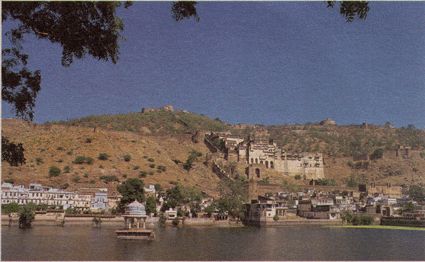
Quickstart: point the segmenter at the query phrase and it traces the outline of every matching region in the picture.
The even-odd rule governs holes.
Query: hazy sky
[[[347,24],[337,8],[326,8],[325,1],[315,2],[226,2],[212,3],[202,2],[198,4],[199,23],[192,19],[181,22],[174,21],[171,16],[169,2],[153,3],[136,2],[130,8],[118,11],[125,24],[123,35],[126,39],[120,43],[120,58],[117,64],[98,61],[90,57],[76,61],[67,69],[60,64],[61,47],[29,37],[23,46],[29,55],[31,68],[40,69],[42,74],[42,88],[36,103],[35,122],[62,120],[95,114],[112,114],[138,111],[143,107],[156,107],[171,103],[174,107],[219,118],[232,123],[258,123],[269,124],[317,122],[329,116],[342,124],[367,122],[381,124],[389,121],[398,126],[411,124],[425,128],[425,3],[370,2],[370,11],[366,20]],[[8,105],[3,103],[3,117],[13,116]]]

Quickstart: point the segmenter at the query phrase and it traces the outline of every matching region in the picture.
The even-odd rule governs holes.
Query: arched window
[[[261,159],[260,164],[263,164],[263,161]]]
[[[255,162],[257,165],[258,163],[258,159],[256,157]]]
[[[252,157],[251,159],[251,163],[253,164],[254,163],[254,159]]]
[[[266,168],[269,168],[269,162],[267,161],[265,161]]]
[[[270,166],[273,170],[274,169],[274,165],[273,161],[270,161]]]
[[[255,173],[258,179],[259,177],[260,179],[260,169],[258,168],[255,169]]]

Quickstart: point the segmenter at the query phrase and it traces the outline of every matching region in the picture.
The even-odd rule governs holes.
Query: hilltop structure
[[[319,123],[320,125],[329,126],[334,126],[336,125],[336,121],[332,120],[334,119],[326,118],[327,119],[323,120]]]
[[[171,105],[165,105],[165,106],[158,108],[143,108],[141,109],[141,113],[154,112],[163,111],[170,112],[174,112],[174,107]]]

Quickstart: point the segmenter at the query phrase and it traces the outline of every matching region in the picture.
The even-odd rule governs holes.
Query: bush
[[[83,177],[86,178],[90,177],[89,176],[89,174],[88,173],[84,173]]]
[[[14,184],[14,182],[15,182],[13,178],[8,178],[3,181],[6,183]]]
[[[155,160],[152,158],[148,158],[149,163],[150,162],[154,162]]]
[[[69,166],[65,166],[63,170],[63,173],[70,173],[71,169]]]
[[[91,143],[92,142],[92,138],[86,138],[85,143]]]
[[[347,186],[350,187],[355,188],[353,187],[357,187],[359,183],[358,182],[356,178],[352,175],[352,177],[351,175],[347,182]]]
[[[156,192],[158,192],[162,190],[162,189],[161,185],[157,183],[157,184],[154,185]]]
[[[67,183],[63,184],[60,186],[60,189],[67,189],[69,186],[69,184]]]
[[[63,151],[64,149],[64,148],[60,146],[61,147],[57,147],[58,152],[59,151]]]
[[[133,167],[133,170],[137,170],[141,167],[137,165]]]
[[[150,164],[149,167],[151,168],[155,168],[156,165],[154,164]]]
[[[277,215],[276,214],[273,218],[274,221],[278,221],[279,220],[279,216]]]
[[[100,153],[98,157],[99,160],[108,160],[109,156],[107,153]]]
[[[336,185],[336,181],[333,179],[318,179],[316,183],[316,185],[329,186],[334,186]]]
[[[128,154],[123,156],[124,161],[129,162],[131,159],[131,155]]]
[[[97,182],[93,179],[88,182],[91,184],[95,184]]]
[[[101,176],[100,179],[101,180],[103,180],[103,182],[108,183],[108,182],[112,182],[116,181],[119,182],[119,179],[114,175],[107,175],[109,176],[103,175],[105,176]]]
[[[139,177],[143,178],[147,176],[147,172],[143,171],[140,171],[139,173]]]
[[[297,175],[299,174],[295,175],[295,177],[293,177],[297,180],[300,180],[301,179],[301,175]]]
[[[49,176],[52,177],[56,177],[60,175],[61,173],[61,169],[55,166],[51,166],[49,169]]]
[[[75,164],[92,164],[93,162],[93,158],[89,157],[81,156],[77,156],[73,162]]]
[[[384,149],[380,148],[376,149],[370,156],[370,159],[373,160],[380,159],[382,158],[384,153]]]
[[[198,152],[199,151],[192,150],[189,155],[186,161],[183,165],[183,168],[189,172],[193,165],[193,162],[197,160],[198,157],[202,156],[202,153]]]
[[[76,175],[78,176],[74,176],[72,179],[72,180],[74,183],[78,183],[80,180],[81,179],[80,176]]]
[[[156,168],[159,170],[165,172],[166,171],[166,167],[162,165],[160,165]]]
[[[159,225],[162,227],[164,227],[166,222],[166,218],[164,214],[161,212],[159,218]]]
[[[36,160],[36,164],[39,165],[43,163],[43,159],[39,157],[38,157],[34,160]]]

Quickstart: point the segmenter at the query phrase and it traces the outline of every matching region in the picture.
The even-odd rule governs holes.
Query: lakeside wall
[[[94,225],[93,221],[93,217],[63,217],[63,215],[59,216],[55,214],[36,214],[33,222],[32,223],[33,226],[58,226],[62,224],[62,221],[64,221],[63,226],[75,225],[79,225],[90,226]],[[101,217],[101,226],[115,226],[117,227],[124,226],[124,219],[120,216],[113,217]],[[4,226],[18,226],[18,222],[19,218],[16,216],[12,216],[12,220],[6,215],[1,215],[1,225]],[[146,222],[146,227],[152,227],[158,222],[158,218],[154,217],[149,217]],[[10,220],[12,221],[10,225]]]
[[[33,226],[96,226],[93,222],[93,217],[67,217],[59,216],[56,214],[36,214],[34,221],[32,223]],[[324,219],[283,219],[285,220],[272,221],[252,221],[246,224],[252,226],[263,226],[267,227],[282,226],[311,225],[342,225],[342,220],[338,219],[334,220]],[[233,227],[243,227],[244,225],[241,221],[223,220],[217,220],[210,218],[187,218],[180,221],[180,226],[190,226]],[[120,216],[113,217],[101,217],[101,226],[109,226],[120,227],[124,226],[124,219]],[[18,226],[18,216],[13,216],[11,220],[7,215],[1,215],[1,226]],[[146,224],[146,228],[154,228],[159,222],[159,217],[148,217]],[[165,225],[172,225],[172,220],[167,220]]]
[[[416,218],[411,219],[395,217],[385,217],[381,218],[381,225],[396,226],[400,226],[419,227],[425,227],[425,219],[414,219]]]

